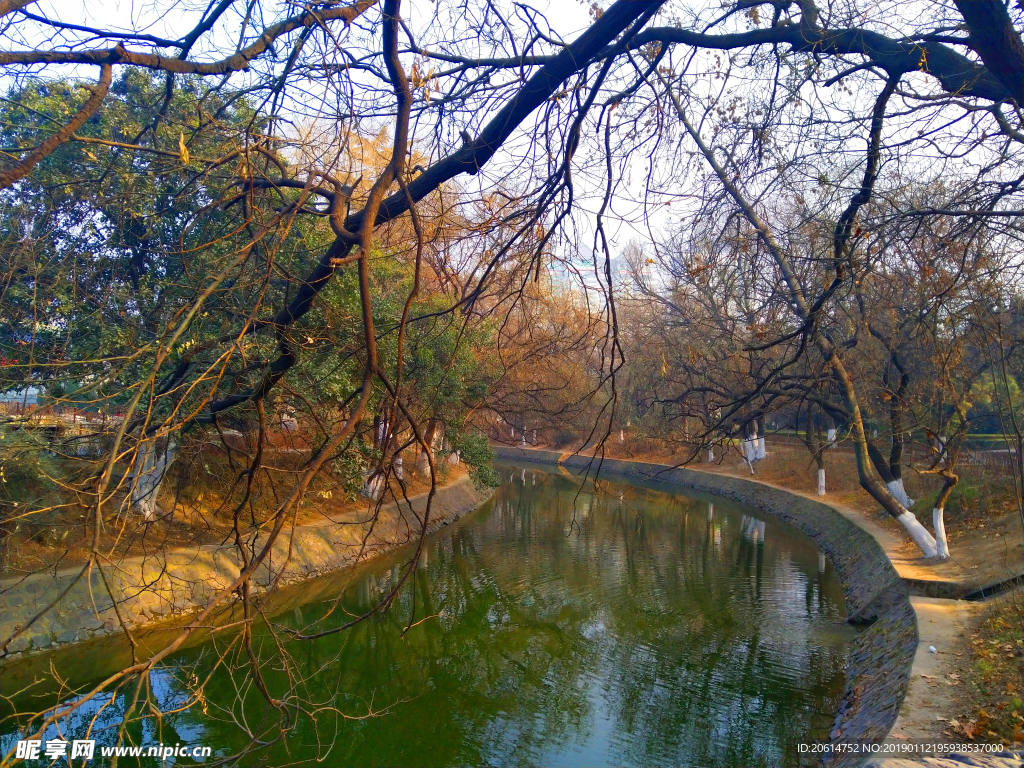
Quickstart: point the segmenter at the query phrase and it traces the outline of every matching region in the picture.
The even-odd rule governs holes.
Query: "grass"
[[[996,601],[986,613],[978,629],[970,638],[972,697],[970,709],[963,722],[955,724],[959,731],[969,738],[1016,747],[1024,746],[1024,594],[1019,590],[1001,600]]]

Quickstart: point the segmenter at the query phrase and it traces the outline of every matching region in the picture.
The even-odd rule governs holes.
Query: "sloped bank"
[[[605,459],[600,466],[602,475],[619,476],[633,481],[690,488],[748,504],[803,531],[830,557],[843,586],[848,614],[852,621],[871,624],[855,638],[850,651],[846,689],[832,729],[832,743],[882,742],[895,723],[905,694],[918,641],[916,618],[904,584],[875,538],[827,504],[745,479],[656,464]],[[501,460],[563,466],[577,474],[597,470],[598,462],[587,457],[549,451],[500,446],[494,449]],[[834,764],[856,764],[860,758],[850,754],[837,759]]]
[[[239,571],[239,561],[232,545],[224,544],[172,550],[150,556],[129,558],[78,579],[80,568],[34,574],[28,577],[0,582],[0,644],[7,644],[2,660],[121,632],[118,616],[133,630],[185,622],[183,618],[204,608],[214,595],[232,583]],[[297,526],[291,535],[283,533],[275,542],[270,555],[254,577],[257,588],[264,588],[276,579],[280,585],[292,585],[336,571],[358,565],[415,541],[420,529],[427,493],[383,506],[374,524],[370,512],[346,513],[343,521]],[[482,506],[493,493],[477,489],[469,477],[437,489],[431,508],[430,534]],[[7,641],[42,609],[56,600],[56,606],[7,643]]]

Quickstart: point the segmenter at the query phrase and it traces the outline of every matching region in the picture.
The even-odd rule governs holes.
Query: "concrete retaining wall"
[[[79,578],[81,568],[33,575],[23,579],[0,582],[0,646],[20,627],[26,625],[40,610],[58,598],[57,605],[7,644],[6,656],[21,655],[120,631],[117,613],[132,628],[174,622],[205,607],[211,597],[232,583],[239,573],[240,562],[233,546],[227,544],[169,551],[146,557],[132,557]],[[344,514],[342,522],[298,526],[291,532],[283,531],[273,546],[270,556],[253,579],[259,589],[278,579],[281,585],[288,585],[361,563],[412,542],[418,537],[426,501],[426,493],[404,502],[385,504],[371,530],[371,511]],[[429,532],[435,531],[481,506],[492,493],[479,491],[468,477],[438,490],[433,500]]]
[[[905,694],[918,641],[917,622],[904,585],[879,543],[867,532],[827,504],[748,480],[684,468],[672,468],[657,464],[606,459],[600,464],[600,474],[669,486],[690,488],[750,505],[803,531],[829,556],[842,582],[849,617],[872,623],[856,637],[850,650],[846,690],[832,730],[833,742],[882,741],[894,725]],[[564,466],[575,474],[595,473],[599,462],[583,456],[502,446],[495,449],[501,460]]]

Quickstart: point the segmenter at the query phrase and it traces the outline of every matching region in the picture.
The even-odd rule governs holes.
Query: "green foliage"
[[[365,480],[365,472],[374,460],[379,458],[378,452],[363,448],[365,450],[349,450],[344,452],[329,465],[334,479],[341,484],[343,492],[349,500],[356,500]]]
[[[44,439],[37,434],[22,430],[0,429],[0,537],[5,545],[0,554],[0,569],[8,567],[11,553],[7,547],[8,537],[13,534],[26,535],[47,546],[59,546],[65,544],[70,532],[61,519],[59,510],[50,508],[42,499],[52,503],[60,493],[57,481],[62,477],[62,466],[46,450]]]
[[[461,451],[461,459],[468,465],[470,475],[476,485],[482,488],[497,487],[501,482],[492,465],[495,455],[485,435],[474,428],[463,431],[454,430],[449,432],[448,439],[453,449]]]
[[[305,213],[260,230],[296,200],[300,191],[262,183],[288,174],[287,160],[248,150],[263,140],[258,112],[245,93],[196,79],[179,78],[168,103],[163,78],[126,67],[99,113],[0,199],[0,274],[8,276],[0,322],[0,392],[17,389],[30,380],[55,405],[71,404],[109,412],[127,404],[143,381],[154,392],[179,362],[190,360],[187,377],[172,395],[143,398],[139,411],[149,409],[152,423],[206,414],[210,401],[255,390],[286,347],[296,359],[264,402],[271,430],[277,410],[287,410],[313,424],[321,440],[348,418],[362,382],[367,357],[356,267],[341,268],[306,313],[279,337],[269,333],[237,335],[245,320],[267,317],[291,301],[302,278],[335,238],[325,218],[310,214],[319,203],[307,202]],[[446,436],[465,430],[467,417],[483,400],[499,372],[490,354],[496,332],[490,322],[449,310],[453,301],[425,274],[405,332],[399,366],[398,326],[414,282],[415,266],[399,234],[370,253],[373,312],[380,370],[393,384],[400,382],[402,401],[422,429],[440,423]],[[76,81],[27,81],[11,90],[0,106],[0,139],[8,145],[33,145],[87,97]],[[351,497],[359,491],[366,469],[380,458],[362,437],[332,461],[331,470]],[[219,426],[251,434],[258,420],[255,405],[246,402],[219,413]],[[487,452],[472,442],[463,450],[476,480],[489,483]],[[392,407],[385,387],[375,384],[364,420]],[[223,288],[205,294],[216,279]]]
[[[57,486],[54,480],[61,477],[60,467],[56,459],[46,453],[46,446],[42,437],[32,431],[3,429],[0,433],[0,503],[17,507],[52,492]]]
[[[969,394],[969,417],[974,428],[997,434],[1009,425],[1011,413],[1017,414],[1018,420],[1024,412],[1024,394],[1017,382],[1011,375],[1004,380],[999,376],[995,382],[990,374],[980,378],[973,386]]]

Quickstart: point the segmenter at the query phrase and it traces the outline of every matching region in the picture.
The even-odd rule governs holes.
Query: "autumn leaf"
[[[184,165],[188,165],[190,161],[189,152],[184,139],[183,133],[179,132],[179,149],[181,160]]]

